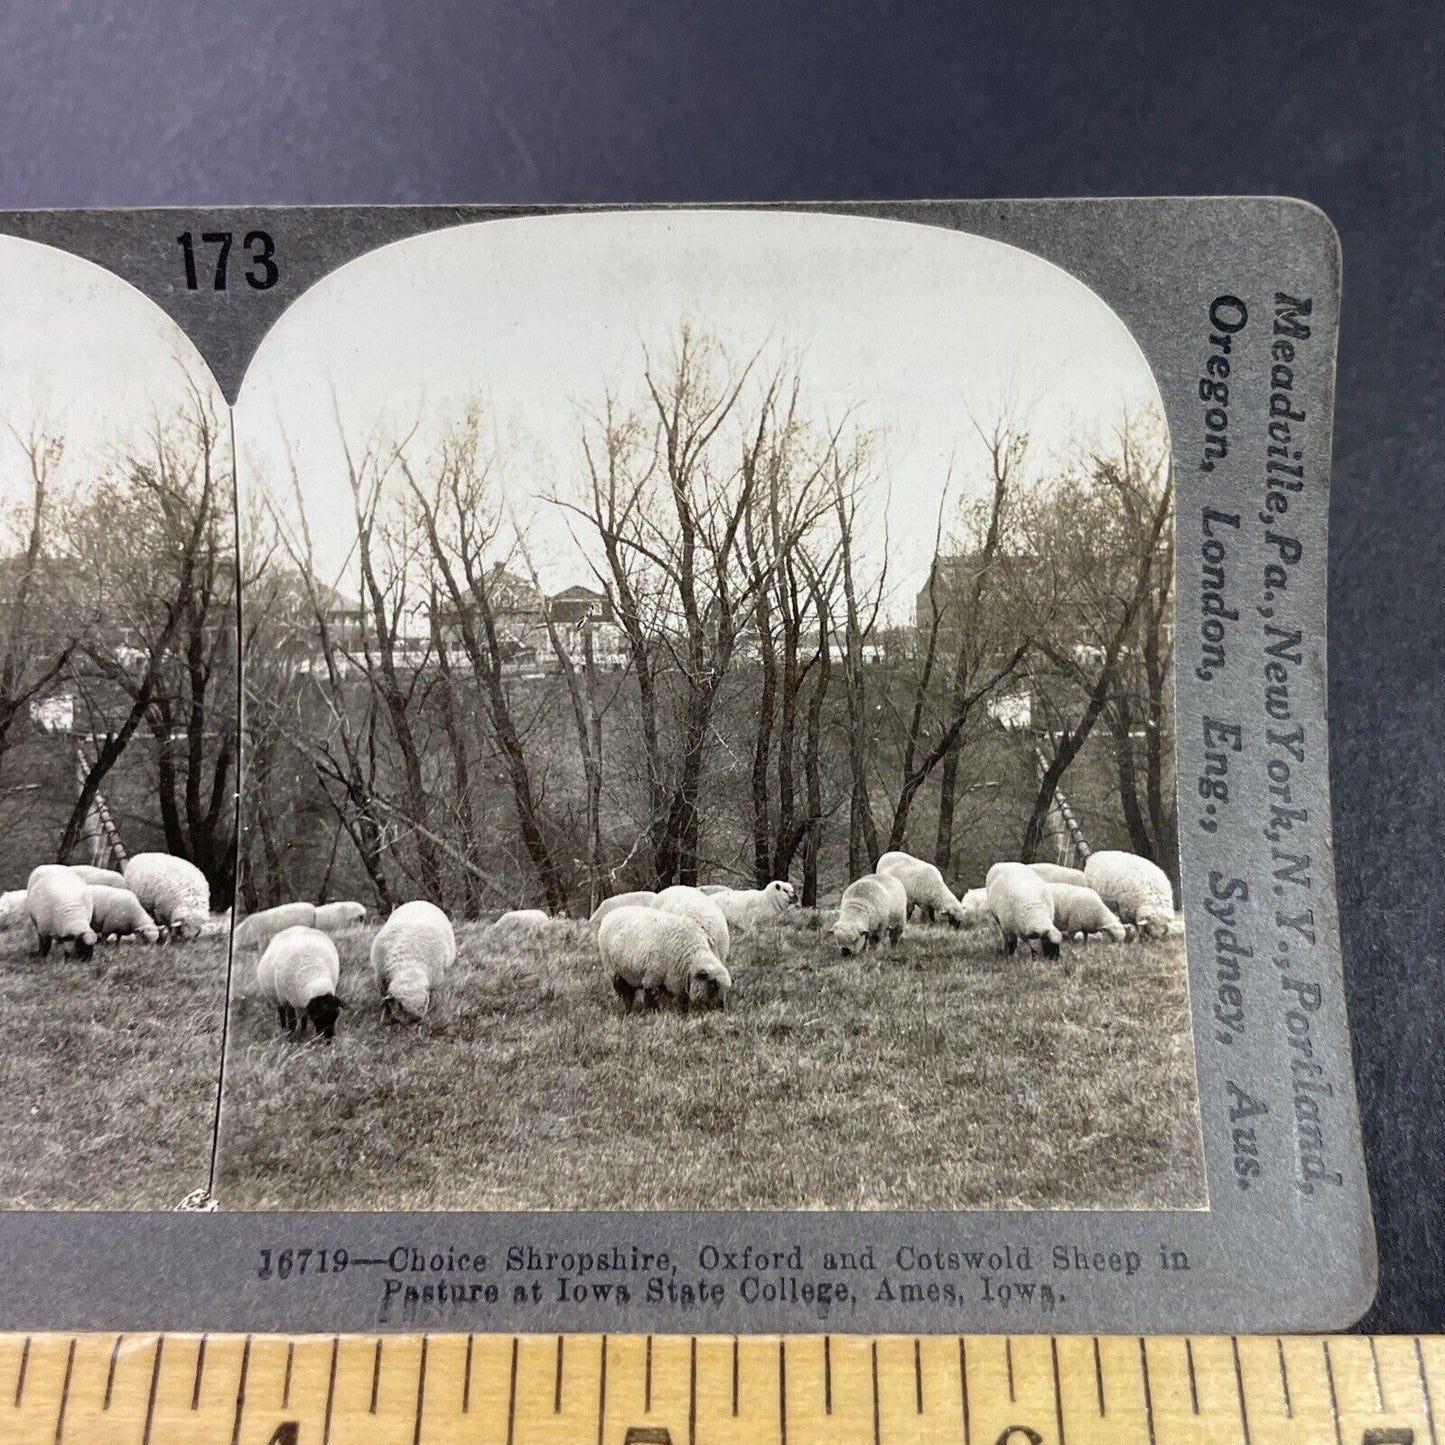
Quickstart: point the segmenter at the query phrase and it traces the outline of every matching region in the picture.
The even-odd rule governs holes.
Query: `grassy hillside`
[[[897,951],[842,960],[825,932],[828,918],[803,915],[733,945],[734,1004],[726,1013],[621,1015],[587,924],[557,921],[541,940],[465,925],[457,969],[427,1021],[416,1027],[383,1024],[367,961],[369,930],[341,936],[343,1013],[334,1045],[288,1043],[269,1004],[254,996],[252,962],[239,963],[217,1193],[223,1209],[785,1208],[1196,1207],[1205,1204],[1182,943],[1067,948],[1064,962],[1004,956],[996,935],[911,927]]]
[[[153,947],[128,942],[101,947],[84,963],[53,949],[48,958],[35,959],[33,933],[18,929],[0,935],[0,1185],[0,1208],[169,1209],[208,1179],[225,992],[227,936]]]

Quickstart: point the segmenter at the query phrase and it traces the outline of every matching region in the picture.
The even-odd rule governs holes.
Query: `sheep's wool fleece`
[[[399,906],[376,933],[371,946],[371,961],[380,992],[417,1018],[428,1010],[432,992],[443,980],[458,951],[454,931],[444,911],[427,901],[417,900]]]
[[[662,891],[653,903],[653,908],[691,919],[701,927],[720,962],[727,964],[730,951],[730,932],[727,918],[716,902],[698,889],[679,884]]]
[[[315,927],[317,911],[312,904],[304,902],[293,902],[269,908],[247,916],[235,929],[235,942],[238,947],[263,947],[283,929],[299,926]]]
[[[340,962],[334,942],[323,932],[307,926],[295,926],[281,930],[270,940],[257,965],[257,981],[262,991],[276,1002],[302,1012],[313,999],[335,993],[339,982]]]
[[[634,988],[663,988],[676,998],[686,994],[692,965],[702,961],[719,964],[703,929],[691,919],[675,913],[635,905],[616,910],[605,919],[599,931],[599,948],[604,966]]]
[[[140,853],[126,861],[123,872],[126,885],[134,892],[144,908],[159,922],[169,924],[191,924],[199,929],[208,920],[210,911],[210,890],[205,875],[188,860],[161,853]]]
[[[44,937],[63,939],[81,937],[91,929],[91,901],[89,886],[66,866],[53,864],[37,866],[30,876],[27,892],[27,910],[38,934]]]

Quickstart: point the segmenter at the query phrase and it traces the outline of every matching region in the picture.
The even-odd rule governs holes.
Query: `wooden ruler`
[[[443,1441],[496,1445],[838,1445],[1130,1445],[1237,1442],[1243,1445],[1439,1445],[1434,1401],[1445,1399],[1445,1338],[1289,1337],[789,1336],[779,1337],[416,1335],[322,1337],[89,1335],[0,1336],[0,1442],[7,1445],[440,1445]]]

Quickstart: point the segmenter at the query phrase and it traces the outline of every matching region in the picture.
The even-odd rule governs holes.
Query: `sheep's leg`
[[[1018,944],[1018,939],[1016,935],[1011,933],[1005,933],[1004,938],[1006,955],[1011,957],[1016,953]]]
[[[903,924],[891,925],[888,931],[890,945],[895,946],[899,943],[904,931]]]
[[[691,1002],[689,993],[683,992],[679,999],[679,1004],[681,1012],[685,1015],[689,1014]]]
[[[622,1003],[624,1014],[629,1016],[632,1011],[638,989],[620,975],[614,975],[613,983],[614,989]]]
[[[284,1004],[278,1002],[277,1009],[279,1026],[284,1030],[289,1030],[290,1026],[289,1011],[288,1007]]]
[[[37,957],[43,957],[47,955],[50,949],[52,940],[49,935],[41,934],[38,937]]]

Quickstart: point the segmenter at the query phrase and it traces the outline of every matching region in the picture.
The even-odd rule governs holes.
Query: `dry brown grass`
[[[25,929],[0,935],[0,1202],[0,1208],[101,1209],[169,1209],[208,1179],[225,992],[227,939],[223,936],[155,947],[132,942],[102,946],[84,963],[54,950],[44,959],[33,957],[34,937]]]
[[[1205,1205],[1182,941],[1069,950],[1064,964],[1003,953],[995,935],[911,928],[898,950],[845,959],[801,916],[733,944],[734,1006],[726,1013],[621,1016],[587,925],[557,921],[542,939],[464,927],[456,975],[421,1027],[383,1025],[367,961],[369,930],[341,937],[343,1014],[334,1046],[286,1042],[267,1003],[237,994],[224,1110],[218,1198],[228,1209],[1185,1208]]]

